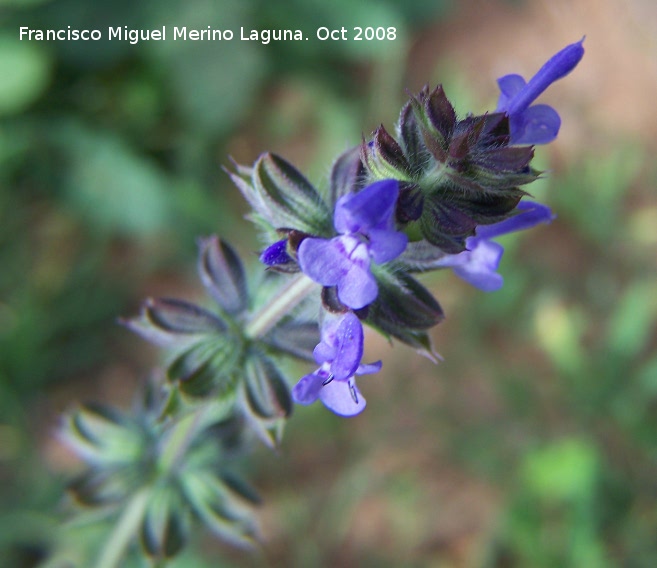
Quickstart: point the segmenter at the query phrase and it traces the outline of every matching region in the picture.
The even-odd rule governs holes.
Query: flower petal
[[[330,368],[335,380],[344,380],[353,375],[356,371],[361,362],[363,351],[363,347],[364,337],[362,325],[357,317],[352,312],[348,312],[341,320],[337,330],[337,347],[335,355]]]
[[[287,254],[287,238],[274,243],[265,249],[260,255],[259,260],[264,264],[268,266],[275,266],[281,264],[287,264],[293,262],[293,259]]]
[[[498,105],[498,110],[503,111],[511,116],[517,113],[521,113],[527,109],[535,99],[539,96],[554,82],[562,78],[572,71],[583,57],[584,49],[582,45],[584,38],[578,42],[568,45],[548,60],[523,88],[512,97],[502,109]]]
[[[526,200],[522,200],[515,209],[519,211],[519,213],[509,218],[497,223],[485,226],[481,225],[477,227],[476,232],[477,237],[488,239],[512,232],[529,229],[540,223],[550,223],[555,217],[551,209],[547,206],[537,202]]]
[[[359,264],[353,264],[349,270],[340,280],[337,287],[338,297],[343,304],[353,309],[360,309],[368,305],[374,301],[378,294],[378,286],[375,279],[369,270],[369,264],[366,269]]]
[[[383,180],[374,183],[357,193],[345,195],[338,200],[335,207],[334,224],[336,230],[340,233],[351,233],[360,232],[367,233],[370,228],[392,228],[394,210],[399,192],[399,183],[395,180]]]
[[[526,85],[526,82],[522,76],[517,74],[510,74],[502,77],[498,78],[497,82],[500,89],[500,95],[497,106],[496,112],[503,112],[508,106],[512,99],[520,93]]]
[[[380,371],[382,367],[382,361],[378,361],[373,363],[367,364],[363,364],[359,365],[356,371],[356,375],[361,375],[372,374],[376,373]]]
[[[376,264],[381,264],[397,258],[405,249],[409,238],[403,233],[396,231],[376,229],[369,230],[370,241],[369,246],[369,252]]]
[[[318,238],[307,238],[303,240],[298,250],[298,259],[301,270],[313,280],[325,286],[332,286],[337,284],[351,266],[351,261],[346,257],[344,246],[340,241],[340,237],[329,240]]]
[[[470,237],[467,242],[468,246],[473,246],[472,250],[465,251],[462,255],[467,255],[467,262],[453,268],[455,274],[472,285],[484,291],[490,292],[499,289],[503,284],[503,277],[496,272],[499,265],[504,249],[500,244],[488,240],[475,237]]]
[[[323,387],[323,383],[325,378],[320,375],[318,370],[314,373],[306,375],[299,380],[292,390],[292,396],[294,401],[299,404],[305,405],[309,405],[315,402],[319,396],[320,392]]]
[[[313,355],[317,363],[321,365],[327,361],[331,361],[335,358],[337,351],[337,342],[334,337],[332,341],[324,339],[318,344],[316,346],[313,351]]]
[[[535,105],[521,112],[511,116],[510,124],[511,144],[520,145],[525,145],[546,144],[552,141],[557,137],[561,124],[561,120],[557,112],[549,105]]]
[[[348,417],[356,415],[363,411],[366,405],[366,401],[358,389],[354,380],[352,379],[346,381],[340,381],[334,380],[323,387],[320,392],[319,396],[324,405],[330,410],[341,416]]]

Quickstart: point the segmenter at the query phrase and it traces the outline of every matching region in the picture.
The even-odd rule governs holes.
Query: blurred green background
[[[54,437],[59,414],[79,400],[97,399],[126,406],[156,359],[155,351],[114,324],[117,316],[135,313],[140,299],[149,295],[201,297],[194,272],[196,236],[219,232],[254,262],[258,244],[239,194],[222,171],[230,156],[247,165],[265,150],[280,153],[322,185],[334,157],[381,123],[392,128],[406,93],[440,81],[460,113],[493,108],[497,94],[495,78],[510,71],[530,75],[555,51],[587,34],[585,58],[572,76],[554,86],[543,99],[558,108],[564,122],[560,138],[548,148],[539,148],[537,161],[550,175],[530,188],[535,197],[553,206],[559,219],[522,237],[510,236],[501,269],[507,284],[489,296],[442,272],[425,278],[448,314],[433,336],[444,361],[436,367],[405,348],[368,335],[367,360],[385,359],[384,372],[361,383],[370,405],[362,416],[343,421],[318,406],[296,409],[278,455],[260,449],[249,466],[265,502],[260,515],[267,545],[258,555],[235,551],[204,535],[174,566],[654,567],[657,561],[657,170],[652,156],[657,149],[657,6],[649,0],[476,1],[421,0],[413,2],[210,0],[96,3],[82,0],[0,0],[0,566],[34,567],[57,545],[52,536],[65,514],[64,483],[80,466]],[[396,26],[399,38],[393,42],[157,42],[27,42],[18,40],[18,27],[65,28],[190,26],[238,29],[300,28],[312,38],[317,27]],[[72,543],[82,550],[96,546],[103,535],[90,529],[88,542]]]

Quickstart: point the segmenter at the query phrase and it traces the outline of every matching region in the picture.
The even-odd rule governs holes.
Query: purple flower
[[[522,76],[515,74],[506,75],[498,79],[498,84],[501,92],[498,102],[497,111],[506,113],[510,120],[511,143],[522,145],[543,144],[548,143],[555,139],[558,133],[561,121],[559,115],[552,107],[542,104],[530,106],[551,84],[571,72],[580,61],[584,53],[583,40],[569,45],[550,58],[527,83]]]
[[[259,260],[264,264],[268,266],[275,266],[289,264],[294,262],[287,252],[287,238],[274,243],[265,249],[260,255]]]
[[[540,223],[548,223],[555,217],[549,207],[536,202],[522,201],[517,206],[518,214],[505,220],[495,224],[477,227],[475,236],[466,239],[466,246],[468,250],[458,254],[448,255],[441,259],[437,265],[445,267],[452,267],[456,275],[460,277],[475,287],[488,292],[498,290],[503,284],[503,277],[496,272],[504,251],[503,246],[489,239],[508,233],[530,228]]]
[[[363,329],[359,320],[351,311],[343,316],[326,320],[322,328],[322,340],[314,350],[315,361],[321,366],[314,372],[301,378],[292,391],[294,401],[303,405],[312,404],[319,398],[328,409],[341,416],[353,416],[360,413],[367,404],[356,385],[355,376],[376,373],[381,369],[381,362],[363,365],[361,361],[363,353]]]
[[[325,286],[337,286],[338,297],[342,303],[353,309],[359,309],[371,303],[378,295],[378,286],[370,270],[370,261],[385,263],[399,256],[407,245],[407,236],[394,229],[394,213],[399,190],[398,182],[394,180],[384,180],[372,184],[358,193],[344,195],[337,201],[334,216],[334,227],[340,235],[331,239],[313,238],[304,239],[298,249],[298,259],[301,270],[313,280]]]

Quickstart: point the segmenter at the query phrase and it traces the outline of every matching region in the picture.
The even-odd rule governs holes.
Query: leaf
[[[50,79],[52,63],[46,52],[38,44],[25,40],[19,41],[3,32],[0,36],[0,80],[0,115],[14,114],[22,111],[35,101],[43,92],[46,88]]]
[[[409,242],[401,256],[394,260],[394,265],[400,266],[402,270],[410,272],[423,272],[433,270],[439,268],[439,264],[447,254],[441,249],[422,239],[421,241]]]
[[[401,148],[397,142],[386,130],[382,124],[376,130],[373,135],[373,149],[379,162],[383,161],[391,167],[393,171],[398,172],[397,175],[390,177],[400,180],[409,180],[410,166]]]
[[[607,333],[607,344],[610,349],[625,360],[633,360],[646,346],[654,336],[657,319],[657,297],[655,293],[655,282],[651,280],[639,280],[630,284],[623,294],[615,303],[615,308],[609,322]]]
[[[165,230],[170,230],[173,215],[170,194],[170,182],[155,164],[126,145],[124,141],[106,132],[92,131],[74,124],[68,124],[59,132],[61,140],[69,154],[71,164],[66,182],[68,202],[94,231],[105,231],[140,238],[144,238]]]
[[[225,470],[218,475],[224,485],[233,493],[237,495],[242,499],[256,505],[260,504],[262,501],[259,495],[251,485],[246,482],[243,478]]]
[[[147,300],[144,308],[146,317],[151,324],[168,333],[177,334],[199,334],[220,333],[226,331],[227,327],[225,323],[213,314],[193,304],[178,299],[161,298]]]
[[[476,222],[455,206],[438,197],[425,197],[422,214],[419,222],[424,238],[433,245],[450,254],[455,254],[465,250],[465,239],[469,236],[473,235],[476,227]]]
[[[424,101],[424,109],[426,117],[436,131],[440,133],[443,142],[447,142],[450,140],[456,124],[456,114],[443,89],[442,85],[438,85],[428,96]]]

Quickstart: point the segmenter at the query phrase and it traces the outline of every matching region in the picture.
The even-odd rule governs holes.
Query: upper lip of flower
[[[497,111],[505,112],[510,115],[524,111],[554,82],[570,73],[580,61],[584,53],[583,42],[585,38],[567,46],[550,58],[527,83],[520,75],[507,75],[497,80],[502,91],[498,104]]]
[[[578,42],[568,45],[550,58],[527,83],[522,76],[515,74],[506,75],[498,79],[500,94],[496,111],[506,113],[510,118],[511,144],[542,144],[550,142],[557,136],[561,121],[557,112],[550,106],[541,104],[531,106],[534,101],[554,82],[562,78],[572,71],[584,56],[583,38]]]

